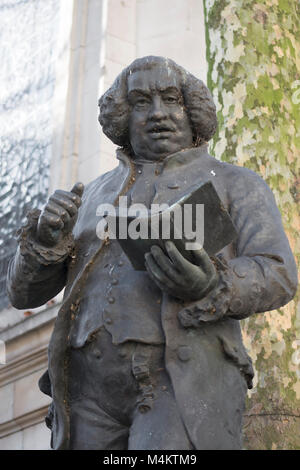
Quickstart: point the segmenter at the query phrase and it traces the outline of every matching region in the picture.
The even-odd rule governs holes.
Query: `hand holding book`
[[[152,246],[150,252],[145,254],[145,264],[149,275],[159,288],[173,296],[185,300],[198,300],[204,297],[217,283],[219,276],[211,260],[206,252],[203,248],[199,250],[193,250],[194,263],[190,262],[182,255],[173,242],[167,241],[165,245],[166,254],[157,244]]]
[[[190,188],[182,197],[170,203],[169,208],[160,212],[147,213],[145,217],[130,216],[126,213],[124,217],[121,212],[111,219],[115,221],[112,225],[115,229],[115,237],[130,260],[135,270],[145,270],[145,253],[151,253],[154,257],[152,249],[155,245],[154,253],[158,253],[156,248],[160,246],[160,252],[166,251],[166,242],[171,241],[174,248],[172,253],[179,252],[186,260],[207,268],[209,256],[213,256],[236,238],[236,232],[229,214],[223,205],[212,183],[209,181]],[[130,232],[130,226],[133,222],[138,227],[137,221],[146,228],[146,237],[119,236],[119,226],[126,226],[126,234]],[[167,235],[163,236],[164,220],[171,231]],[[202,206],[202,214],[198,209]],[[180,215],[179,220],[175,214]],[[203,246],[203,251],[198,249]],[[185,230],[186,225],[190,228]],[[190,218],[190,223],[186,223]],[[194,238],[190,238],[191,233]],[[200,231],[202,234],[199,238]]]

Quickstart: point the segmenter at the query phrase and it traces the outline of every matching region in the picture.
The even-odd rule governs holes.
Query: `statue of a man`
[[[49,348],[49,368],[40,381],[41,390],[53,397],[53,402],[46,421],[52,429],[52,446],[56,449],[179,449],[241,449],[241,430],[246,390],[251,387],[253,372],[251,361],[243,346],[239,321],[255,313],[277,309],[294,297],[297,282],[296,267],[274,198],[266,183],[252,171],[216,160],[208,154],[207,143],[215,132],[217,124],[215,107],[207,87],[199,80],[169,59],[151,56],[136,60],[123,71],[99,101],[100,113],[99,120],[105,134],[120,147],[117,152],[118,167],[96,179],[85,188],[78,182],[70,192],[58,190],[50,198],[44,209],[28,214],[28,224],[21,229],[19,248],[9,267],[8,290],[12,304],[18,308],[32,308],[42,305],[65,288],[63,303],[58,315]],[[101,241],[96,234],[97,222],[96,209],[101,202],[118,205],[119,197],[126,195],[130,204],[142,203],[148,207],[153,203],[167,203],[186,192],[190,187],[208,180],[212,182],[237,230],[237,239],[221,251],[213,262],[203,249],[195,252],[194,264],[183,257],[172,242],[166,242],[165,251],[155,245],[145,257],[147,271],[135,271],[116,239]]]

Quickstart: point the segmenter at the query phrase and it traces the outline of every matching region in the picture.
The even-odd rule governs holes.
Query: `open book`
[[[132,213],[133,205],[129,208],[128,212],[118,208],[113,225],[115,237],[136,270],[145,270],[144,254],[149,252],[152,245],[159,245],[165,252],[165,242],[171,240],[186,259],[193,262],[193,251],[203,246],[209,256],[213,256],[236,238],[237,234],[230,216],[224,207],[211,181],[193,186],[179,199],[162,208],[154,208],[142,210],[137,210],[135,214]]]

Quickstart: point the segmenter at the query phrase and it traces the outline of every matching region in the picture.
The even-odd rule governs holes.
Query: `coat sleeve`
[[[272,192],[266,183],[256,174],[250,170],[241,167],[238,172],[231,176],[232,188],[229,197],[229,211],[238,233],[238,237],[235,243],[235,251],[236,257],[221,267],[219,282],[215,289],[210,292],[207,297],[186,307],[178,314],[183,326],[196,325],[205,321],[217,320],[225,316],[237,319],[243,319],[254,313],[263,312],[279,308],[289,302],[295,294],[297,286],[297,268],[286,236],[284,232],[280,213],[278,209]]]
[[[46,247],[42,245],[37,241],[36,232],[37,223],[40,211],[35,210],[28,213],[27,217],[28,221],[19,231],[19,243],[16,254],[9,264],[7,278],[7,292],[12,305],[18,309],[29,308],[34,308],[42,305],[50,299],[54,297],[62,290],[66,283],[68,263],[73,249],[74,243],[72,235],[68,235],[54,247]]]

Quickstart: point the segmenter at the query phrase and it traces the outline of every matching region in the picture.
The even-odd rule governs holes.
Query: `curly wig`
[[[216,109],[210,92],[203,82],[188,72],[183,68],[170,59],[156,56],[147,56],[136,60],[122,71],[113,84],[102,96],[99,100],[99,105],[100,109],[99,120],[104,132],[110,140],[119,146],[130,149],[128,125],[131,108],[127,95],[127,77],[131,74],[137,71],[151,69],[157,66],[164,66],[170,68],[179,76],[179,80],[186,110],[190,120],[193,133],[194,146],[198,146],[210,140],[214,134],[217,128],[217,124]]]

